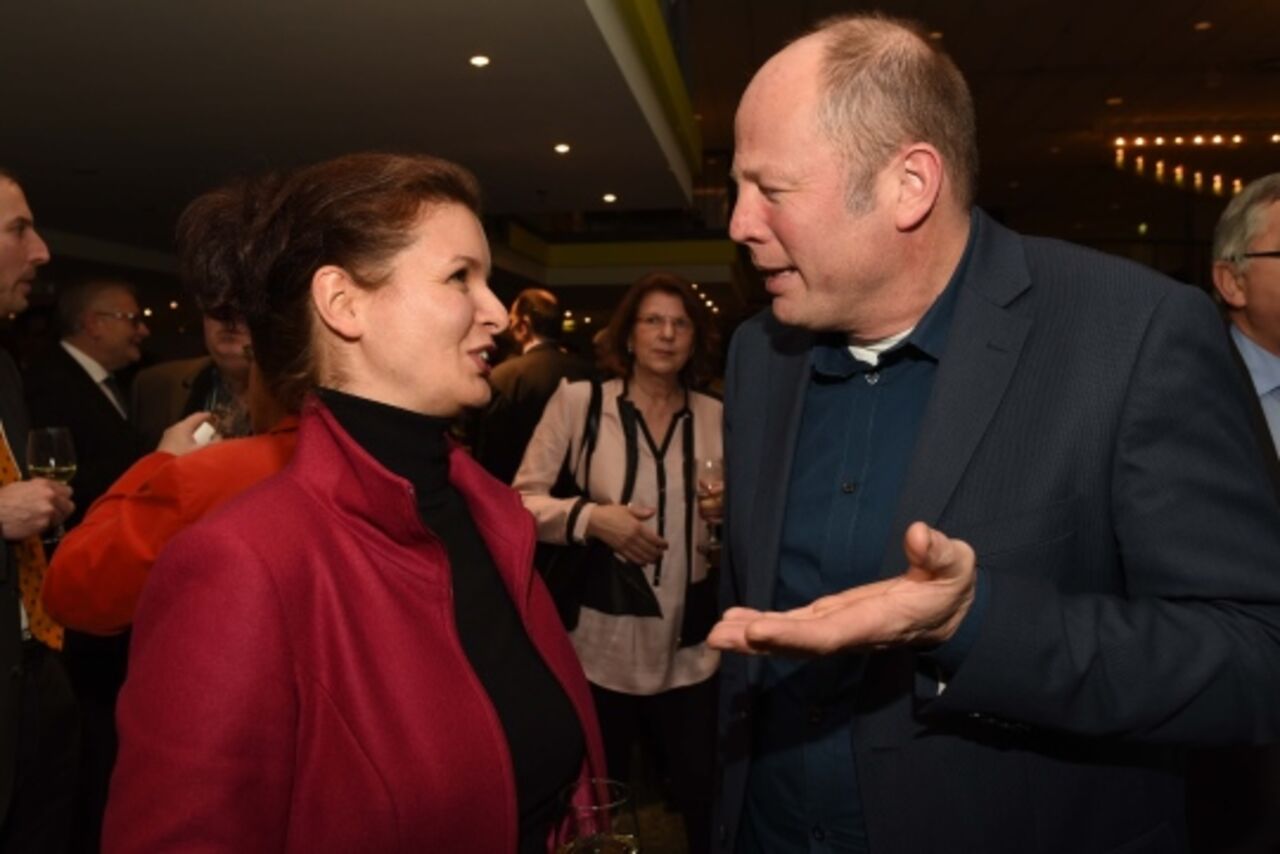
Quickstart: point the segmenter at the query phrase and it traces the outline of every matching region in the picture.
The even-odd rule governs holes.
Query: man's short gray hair
[[[1272,173],[1252,182],[1233,198],[1224,211],[1215,228],[1213,246],[1213,260],[1239,264],[1247,261],[1243,256],[1252,240],[1259,232],[1266,209],[1272,204],[1280,201],[1280,173]]]
[[[962,73],[915,22],[873,14],[853,14],[826,19],[812,32],[824,40],[822,96],[818,109],[819,125],[846,159],[848,204],[853,211],[867,208],[873,178],[900,147],[911,142],[927,142],[942,154],[947,178],[954,184],[954,198],[968,208],[976,191],[978,164],[975,113],[971,94]]]

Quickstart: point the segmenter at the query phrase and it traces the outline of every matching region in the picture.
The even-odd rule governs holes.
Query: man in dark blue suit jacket
[[[869,15],[831,21],[770,59],[748,87],[737,114],[734,176],[740,189],[730,235],[748,247],[773,299],[772,311],[745,323],[731,345],[725,401],[726,459],[726,613],[710,640],[726,654],[721,681],[722,783],[718,817],[720,850],[920,852],[1174,852],[1186,850],[1181,747],[1191,745],[1280,739],[1280,508],[1271,493],[1216,313],[1205,295],[1133,264],[1052,240],[1020,237],[971,207],[977,159],[971,98],[956,67],[912,26]]]

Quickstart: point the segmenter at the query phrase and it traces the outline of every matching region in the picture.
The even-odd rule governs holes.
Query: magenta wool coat
[[[303,414],[295,457],[286,469],[174,539],[154,567],[137,612],[127,680],[118,705],[120,748],[104,829],[104,851],[513,852],[519,822],[513,767],[500,719],[460,646],[454,619],[451,572],[442,543],[421,524],[410,484],[387,471],[349,438],[323,406],[313,400]],[[460,449],[450,457],[450,480],[463,496],[535,646],[576,709],[588,749],[582,775],[604,776],[600,739],[587,684],[546,589],[532,568],[535,528],[516,493],[496,481]]]

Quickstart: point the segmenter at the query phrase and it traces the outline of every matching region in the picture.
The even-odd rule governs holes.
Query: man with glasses
[[[33,363],[26,376],[28,403],[35,426],[64,426],[70,429],[76,450],[78,467],[74,482],[78,499],[78,512],[68,521],[73,525],[94,500],[144,452],[142,440],[128,420],[128,403],[115,374],[141,359],[140,344],[149,334],[131,285],[117,280],[88,279],[71,284],[58,295],[57,316],[62,336],[59,344]]]
[[[1254,414],[1273,475],[1280,491],[1280,320],[1280,173],[1272,173],[1251,183],[1227,206],[1215,229],[1213,281],[1230,323],[1230,335],[1258,406]]]
[[[1250,417],[1276,493],[1280,497],[1280,172],[1254,180],[1227,205],[1215,228],[1213,278],[1216,292],[1227,319],[1232,351],[1252,405]],[[1205,852],[1280,851],[1280,744],[1258,749],[1241,748],[1199,753],[1191,765],[1189,805],[1193,843]]]
[[[132,286],[117,279],[84,279],[65,286],[58,295],[57,316],[62,340],[31,365],[25,377],[28,405],[34,426],[64,426],[70,430],[77,457],[77,470],[73,481],[78,507],[66,525],[70,529],[99,496],[149,448],[127,416],[128,401],[114,374],[141,359],[140,344],[149,334]],[[96,851],[109,778],[116,751],[114,704],[124,676],[128,645],[127,633],[103,639],[67,630],[63,655],[82,713],[82,750],[78,813],[72,842],[74,851]]]

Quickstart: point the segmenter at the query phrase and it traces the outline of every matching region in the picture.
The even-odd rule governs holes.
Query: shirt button
[[[879,374],[877,371],[873,371],[866,374],[865,377],[866,382],[870,385],[874,385],[878,382],[879,378]]]
[[[812,835],[815,840],[820,842],[825,839],[825,830],[820,826],[816,826],[812,828]]]
[[[857,483],[850,481],[843,481],[841,484],[841,491],[845,494],[853,494],[857,488]]]

